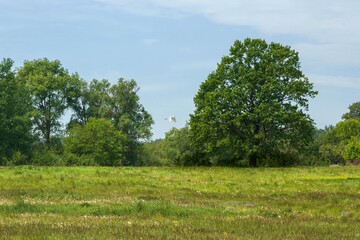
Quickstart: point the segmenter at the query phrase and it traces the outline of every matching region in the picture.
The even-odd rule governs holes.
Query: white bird
[[[170,116],[167,118],[164,119],[167,120],[170,122],[175,122],[176,124],[176,116]]]

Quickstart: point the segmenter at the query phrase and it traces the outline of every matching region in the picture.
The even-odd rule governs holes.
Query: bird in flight
[[[170,116],[167,118],[164,119],[167,120],[170,122],[175,122],[176,124],[176,116]]]

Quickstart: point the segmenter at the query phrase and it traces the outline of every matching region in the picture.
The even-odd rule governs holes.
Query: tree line
[[[153,119],[140,102],[138,94],[139,88],[135,80],[125,80],[120,78],[116,84],[112,84],[107,80],[93,80],[87,83],[76,73],[69,73],[58,60],[50,61],[47,58],[24,62],[23,66],[14,69],[14,62],[10,59],[4,59],[0,64],[0,164],[79,165],[119,166],[126,165],[170,165],[191,166],[195,165],[246,166],[278,166],[344,164],[360,159],[360,103],[354,103],[336,126],[330,126],[323,129],[316,129],[313,121],[307,113],[309,99],[314,97],[319,93],[313,89],[313,85],[302,72],[298,53],[290,47],[275,43],[267,43],[264,39],[248,39],[235,41],[228,56],[223,57],[217,67],[200,86],[194,98],[195,110],[190,116],[189,122],[181,129],[174,128],[166,133],[165,139],[150,141]],[[72,112],[71,118],[63,127],[61,118],[66,112]]]
[[[323,165],[355,163],[360,163],[360,102],[354,103],[349,108],[349,112],[343,115],[343,120],[334,126],[329,126],[324,129],[316,129],[313,121],[307,113],[310,98],[314,98],[319,93],[313,89],[313,85],[302,72],[298,53],[289,47],[276,43],[269,43],[260,39],[246,39],[242,42],[237,40],[230,49],[230,54],[222,58],[215,71],[209,74],[208,78],[201,84],[198,92],[194,98],[195,110],[186,126],[180,129],[173,129],[166,134],[165,140],[152,143],[151,147],[157,149],[164,149],[164,156],[176,165],[266,166]]]
[[[31,61],[25,61],[22,67],[14,69],[14,62],[10,59],[3,59],[0,65],[0,164],[4,165],[15,164],[68,165],[103,165],[107,166],[126,165],[134,165],[138,160],[142,147],[142,142],[151,138],[151,126],[154,122],[151,116],[139,101],[138,92],[139,88],[135,80],[125,80],[120,78],[116,84],[112,84],[107,80],[92,80],[89,84],[76,73],[71,73],[61,65],[60,60],[50,61],[45,58]],[[61,119],[67,111],[71,111],[72,115],[64,129]]]

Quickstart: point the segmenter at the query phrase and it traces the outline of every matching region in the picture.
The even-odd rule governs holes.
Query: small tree
[[[144,106],[140,103],[140,99],[138,95],[139,88],[135,80],[131,80],[127,81],[121,78],[120,78],[116,85],[111,86],[110,90],[111,102],[111,120],[114,124],[115,128],[127,136],[126,152],[125,153],[126,158],[125,165],[135,165],[139,158],[142,150],[142,141],[147,140],[152,136],[151,127],[154,122],[150,114],[145,110]]]
[[[249,166],[257,166],[261,160],[266,159],[270,156],[281,155],[288,154],[288,147],[298,151],[311,140],[314,128],[312,120],[305,112],[308,108],[308,99],[313,97],[318,93],[313,90],[313,86],[301,71],[298,53],[287,46],[283,46],[277,43],[268,44],[264,40],[256,39],[245,39],[244,42],[236,41],[230,49],[230,55],[223,57],[216,70],[209,75],[206,81],[202,83],[199,90],[194,99],[196,109],[190,120],[191,136],[195,147],[206,155],[213,164],[237,164],[240,159],[247,159]]]
[[[337,153],[337,149],[330,146],[325,146],[328,142],[327,133],[333,129],[333,126],[325,126],[325,129],[317,129],[314,133],[314,139],[300,154],[300,158],[297,164],[300,165],[323,166],[327,165],[331,162],[339,162],[339,156]],[[333,159],[332,161],[329,159]]]
[[[189,132],[189,126],[187,125],[181,129],[173,128],[168,132],[166,133],[165,140],[165,145],[164,147],[166,155],[174,165],[180,166],[199,165],[203,165],[205,164],[197,159],[196,152],[192,147]]]
[[[78,125],[74,126],[70,129],[68,137],[64,138],[65,148],[65,154],[67,159],[67,163],[71,165],[89,165],[112,166],[118,166],[123,164],[126,138],[121,132],[117,131],[110,121],[103,119],[90,118],[84,126]]]
[[[143,146],[143,150],[138,161],[137,161],[136,165],[143,166],[162,166],[171,165],[171,164],[165,153],[165,140],[163,139],[156,139],[156,140],[145,142]]]
[[[319,151],[321,155],[329,160],[329,163],[334,164],[344,163],[344,160],[353,160],[357,158],[357,150],[358,142],[360,138],[360,121],[353,119],[348,119],[340,122],[333,128],[326,132],[323,143],[320,147]]]
[[[360,102],[356,102],[352,104],[349,107],[349,112],[344,114],[342,117],[342,119],[346,120],[351,119],[360,120]]]
[[[123,163],[125,165],[137,165],[139,160],[142,149],[142,142],[149,139],[151,136],[151,126],[154,122],[151,116],[140,102],[138,94],[139,87],[137,85],[135,80],[127,81],[121,78],[117,81],[117,84],[111,85],[108,80],[102,80],[100,81],[95,79],[87,86],[83,87],[82,92],[82,96],[78,100],[77,104],[74,108],[74,114],[68,127],[76,123],[85,124],[88,119],[92,117],[97,118],[104,118],[109,120],[117,130],[126,135],[126,150],[124,153],[125,157]]]
[[[351,161],[360,159],[360,141],[359,137],[352,137],[347,143],[344,150],[343,155],[344,159],[351,162]]]

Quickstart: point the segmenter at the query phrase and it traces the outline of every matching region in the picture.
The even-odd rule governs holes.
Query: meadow
[[[360,167],[346,167],[286,168],[182,168],[128,167],[114,168],[92,167],[46,167],[21,166],[0,168],[0,239],[7,239],[323,239],[360,239]]]

